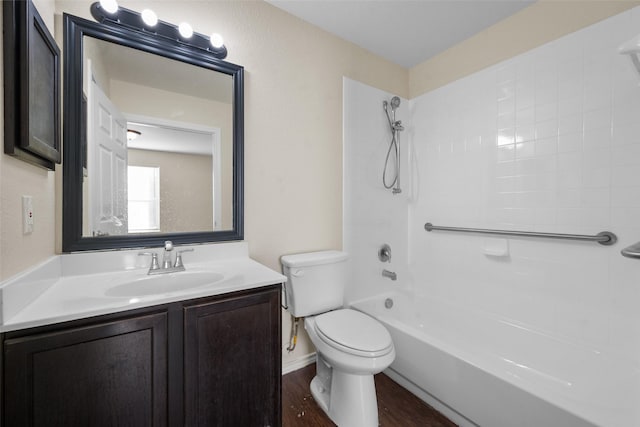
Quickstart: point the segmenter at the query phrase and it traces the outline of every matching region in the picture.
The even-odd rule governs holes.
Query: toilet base
[[[360,375],[344,373],[330,367],[318,355],[316,364],[317,372],[310,385],[312,395],[318,404],[334,423],[341,427],[378,427],[378,413],[376,393],[373,375]]]

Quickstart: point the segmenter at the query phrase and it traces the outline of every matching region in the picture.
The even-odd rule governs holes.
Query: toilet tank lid
[[[287,267],[304,267],[318,265],[341,262],[346,260],[349,255],[345,252],[334,250],[326,250],[328,251],[323,251],[286,255],[282,256],[281,259],[282,264]]]

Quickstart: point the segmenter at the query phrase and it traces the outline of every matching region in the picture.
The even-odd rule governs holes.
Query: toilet
[[[281,256],[283,271],[287,278],[284,298],[287,309],[294,317],[305,317],[304,326],[316,349],[316,374],[310,385],[311,393],[318,404],[335,424],[341,427],[378,427],[378,413],[375,387],[373,375],[386,369],[395,359],[395,349],[389,333],[383,325],[373,318],[356,310],[343,308],[343,297],[346,278],[347,253],[338,251],[316,252]]]

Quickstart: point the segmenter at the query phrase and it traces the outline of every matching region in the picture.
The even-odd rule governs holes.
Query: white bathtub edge
[[[459,413],[419,387],[402,375],[391,368],[388,368],[383,371],[387,376],[419,398],[427,404],[439,412],[451,421],[461,427],[480,427]]]

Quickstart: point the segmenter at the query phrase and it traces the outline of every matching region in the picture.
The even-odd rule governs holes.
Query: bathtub
[[[637,364],[574,345],[486,314],[464,312],[444,302],[396,293],[352,303],[352,307],[376,318],[388,328],[396,348],[397,358],[385,373],[461,426],[508,427],[583,427],[587,426],[626,427],[640,426],[640,368]],[[391,308],[384,307],[387,299],[394,301]]]

